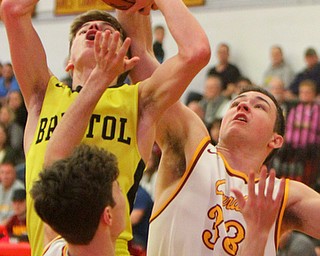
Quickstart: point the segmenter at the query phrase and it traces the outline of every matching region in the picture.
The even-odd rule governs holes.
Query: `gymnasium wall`
[[[283,46],[285,57],[296,72],[304,67],[304,49],[310,46],[316,47],[320,55],[320,1],[312,0],[288,0],[207,0],[205,6],[190,8],[199,21],[207,32],[212,45],[212,56],[209,66],[203,70],[194,80],[188,89],[202,92],[205,73],[209,67],[215,64],[216,60],[215,52],[217,44],[221,42],[227,42],[231,48],[231,62],[236,64],[244,75],[249,77],[252,81],[260,84],[263,72],[269,64],[269,49],[274,43]],[[68,54],[68,32],[69,26],[74,16],[55,17],[53,13],[54,7],[54,0],[40,0],[37,9],[38,15],[34,20],[34,24],[41,38],[47,53],[50,69],[59,77],[64,77],[64,61]],[[10,61],[9,49],[3,24],[0,23],[0,62]],[[166,56],[169,57],[175,53],[177,49],[171,36],[167,33],[164,45]],[[153,24],[165,24],[160,12],[153,12]]]

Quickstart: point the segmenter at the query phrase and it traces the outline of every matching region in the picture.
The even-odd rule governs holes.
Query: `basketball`
[[[103,0],[103,2],[104,2],[110,6],[116,8],[116,9],[125,10],[129,9],[131,6],[135,4],[135,0]]]

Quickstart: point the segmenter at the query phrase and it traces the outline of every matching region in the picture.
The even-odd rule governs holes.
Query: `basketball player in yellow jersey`
[[[86,120],[88,127],[80,127],[85,131],[83,142],[106,148],[118,158],[120,174],[118,180],[123,192],[129,199],[126,210],[127,226],[126,231],[122,233],[117,241],[116,250],[116,255],[128,255],[127,242],[132,238],[129,220],[129,203],[133,203],[135,193],[144,164],[149,158],[154,139],[156,122],[167,108],[179,99],[186,87],[195,76],[208,62],[210,58],[210,46],[206,35],[202,28],[181,0],[140,0],[136,2],[148,6],[155,3],[164,17],[178,48],[177,54],[173,56],[160,66],[151,77],[136,85],[112,86],[123,83],[116,79],[110,83],[108,75],[110,65],[105,58],[108,54],[109,39],[117,36],[116,30],[121,33],[119,47],[125,39],[123,31],[117,20],[105,12],[94,11],[83,15],[75,19],[71,29],[70,56],[66,70],[72,73],[73,84],[71,89],[59,82],[49,69],[44,48],[32,23],[31,15],[38,0],[23,0],[19,1],[1,0],[1,13],[9,41],[12,61],[15,71],[28,111],[28,120],[25,132],[25,153],[27,157],[26,183],[28,193],[43,166],[44,156],[47,143],[54,129],[70,105],[80,97],[91,107],[83,111],[76,121],[68,129],[70,136],[66,135],[61,143],[77,144],[79,139],[73,131],[79,120]],[[28,210],[27,215],[28,232],[32,250],[32,255],[40,255],[45,243],[42,223],[34,211],[32,199],[27,195]],[[139,59],[135,57],[131,59],[124,58],[122,70],[126,71],[137,63]],[[69,152],[64,152],[61,145],[57,156],[63,158]],[[150,21],[143,29],[152,35]],[[102,32],[99,43],[94,44],[100,32]],[[105,31],[110,31],[111,35],[107,39]],[[75,89],[83,87],[80,93]],[[93,102],[97,106],[92,109]]]
[[[242,255],[275,255],[279,236],[289,230],[297,230],[319,239],[320,235],[320,227],[317,223],[317,213],[320,209],[320,195],[300,182],[286,180],[285,185],[277,178],[272,186],[272,171],[267,179],[262,166],[271,156],[276,149],[282,146],[284,127],[282,112],[274,98],[264,90],[258,91],[244,92],[234,101],[223,119],[218,146],[210,145],[207,129],[198,117],[181,103],[177,103],[167,110],[158,123],[156,138],[162,149],[162,159],[158,171],[154,210],[150,226],[148,251],[149,255],[176,255],[175,250],[181,255],[233,255],[238,252]],[[143,54],[151,45],[150,39],[142,35],[143,31],[133,30],[126,16],[119,16],[121,23],[131,38],[140,38],[140,44],[131,44],[132,54],[139,56],[141,61],[131,72],[134,81],[150,76],[157,65],[151,55]],[[256,191],[263,191],[262,187],[267,187],[266,196],[254,195],[252,200],[245,200],[241,194],[250,198],[250,180],[260,177],[260,183],[267,182],[267,186],[255,185]],[[196,233],[188,232],[201,222],[200,226],[206,224],[207,230],[203,226]],[[283,188],[285,192],[280,206],[275,195],[281,196]],[[225,211],[231,213],[232,219],[223,219]],[[273,188],[274,197],[270,198],[270,188]],[[170,233],[163,232],[170,226]],[[229,227],[229,230],[223,231],[223,227]],[[254,174],[249,174],[250,170],[254,170]],[[282,207],[278,215],[278,207]],[[265,202],[269,207],[260,203]],[[141,63],[148,64],[141,67]],[[216,180],[210,179],[211,175]],[[217,201],[212,201],[212,196]],[[236,187],[232,188],[233,183]]]

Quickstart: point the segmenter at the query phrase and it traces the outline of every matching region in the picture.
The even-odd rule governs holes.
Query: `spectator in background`
[[[281,236],[281,237],[279,245],[279,251],[277,252],[277,256],[317,256],[316,254],[315,247],[316,247],[312,239],[306,235],[302,233],[295,231],[290,231]]]
[[[8,93],[12,91],[20,91],[20,89],[17,81],[14,75],[13,67],[12,67],[11,63],[7,63],[3,65],[2,72],[2,77],[0,77],[0,100],[2,104],[5,100]]]
[[[301,181],[312,188],[316,189],[318,175],[319,177],[320,165],[320,105],[316,103],[316,84],[311,80],[305,80],[300,83],[299,90],[299,103],[291,109],[287,117],[286,124],[285,143],[282,149],[273,161],[273,165],[278,172],[278,175]]]
[[[0,188],[0,225],[5,225],[8,223],[9,219],[13,214],[12,201],[13,195],[15,190],[20,189],[24,189],[24,185],[20,180],[16,179],[16,171],[14,165],[11,163],[2,163],[0,166],[0,181],[1,179]]]
[[[233,86],[228,84],[230,84],[235,83],[241,75],[239,69],[233,64],[229,63],[230,50],[229,46],[225,43],[221,43],[218,47],[217,53],[218,63],[212,68],[208,71],[208,75],[217,75],[221,77],[223,84],[223,90],[227,89],[228,86]]]
[[[299,86],[299,104],[289,112],[286,124],[286,143],[291,147],[296,158],[296,163],[301,163],[303,167],[303,171],[301,174],[302,182],[314,188],[317,176],[318,176],[320,163],[320,105],[316,103],[317,88],[315,82],[311,80],[303,80]]]
[[[0,122],[0,164],[5,162],[9,162],[14,164],[15,165],[18,163],[19,159],[14,149],[9,145],[8,140],[8,134],[5,125]]]
[[[309,79],[314,81],[316,85],[317,91],[317,95],[320,91],[320,66],[319,59],[317,53],[314,48],[308,48],[305,52],[305,56],[306,68],[302,71],[296,75],[289,88],[292,93],[296,95],[298,95],[299,91],[299,86],[302,81],[305,80]]]
[[[277,77],[281,79],[282,80],[284,84],[284,88],[287,89],[293,79],[294,75],[294,73],[291,67],[285,62],[282,49],[279,45],[275,45],[271,47],[270,55],[271,59],[271,64],[264,73],[263,78],[263,83],[262,83],[264,87],[267,87],[269,83],[273,77]]]
[[[23,138],[24,130],[15,120],[15,116],[13,111],[7,105],[3,105],[0,109],[0,123],[2,123],[5,127],[7,131],[8,136],[7,141],[8,145],[14,150],[17,155],[16,156],[16,164],[21,163],[25,161],[24,157],[23,146]]]
[[[154,143],[151,155],[147,163],[147,166],[143,174],[143,176],[140,182],[140,185],[148,192],[152,199],[153,200],[154,200],[155,190],[155,185],[157,173],[158,168],[161,156],[161,151],[159,147],[156,143]]]
[[[12,111],[14,112],[15,116],[15,121],[24,129],[27,119],[27,110],[23,100],[21,92],[17,91],[13,91],[8,94],[7,104]]]
[[[253,85],[250,79],[246,77],[242,76],[240,76],[236,82],[231,84],[231,82],[229,85],[226,90],[223,91],[223,95],[227,97],[229,100],[233,99],[237,96],[238,96],[240,92],[244,89],[249,87]]]
[[[281,107],[283,111],[284,117],[286,118],[290,110],[293,106],[297,104],[296,99],[291,97],[291,95],[285,88],[284,82],[283,82],[281,78],[276,77],[272,77],[269,82],[267,86],[267,90],[275,97]]]
[[[218,143],[220,130],[222,119],[218,118],[220,119],[216,119],[209,125],[208,130],[211,138],[211,142],[213,145],[217,145]]]
[[[210,75],[206,78],[203,95],[203,99],[199,101],[199,104],[202,108],[204,112],[204,121],[206,125],[207,126],[212,123],[214,119],[218,118],[222,118],[224,115],[229,102],[228,98],[227,98],[222,94],[223,84],[221,79],[220,76],[216,75]]]
[[[202,121],[204,121],[205,114],[203,109],[200,105],[198,101],[192,101],[186,106],[190,109],[196,114],[197,114]]]
[[[6,225],[6,228],[8,233],[11,238],[15,238],[19,241],[28,241],[26,225],[26,193],[25,189],[18,189],[14,191],[12,199],[13,216],[11,217]]]
[[[199,92],[193,91],[189,91],[191,92],[188,92],[186,97],[185,104],[187,106],[190,104],[188,103],[195,101],[195,102],[199,102],[203,97],[203,95]]]
[[[133,232],[133,240],[131,244],[132,248],[140,247],[145,252],[147,245],[149,225],[149,221],[151,214],[153,206],[153,201],[149,193],[141,186],[139,186],[136,197],[133,209],[131,213],[130,218],[132,224]]]
[[[0,79],[2,77],[2,73],[3,67],[2,63],[0,61]]]
[[[157,60],[161,63],[164,61],[165,53],[163,47],[163,43],[165,35],[165,30],[163,26],[161,25],[157,25],[154,29],[154,36],[153,51]]]

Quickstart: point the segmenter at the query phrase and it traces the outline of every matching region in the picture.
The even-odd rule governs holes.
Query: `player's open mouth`
[[[235,120],[243,122],[247,122],[247,117],[243,114],[238,114],[238,116],[237,114],[233,120]]]
[[[87,32],[86,37],[87,40],[94,41],[95,39],[95,38],[97,31],[95,30],[91,30]]]

